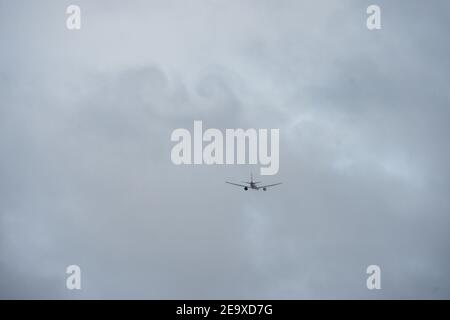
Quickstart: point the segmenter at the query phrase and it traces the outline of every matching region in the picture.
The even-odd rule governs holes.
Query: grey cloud
[[[136,1],[125,8],[118,2],[80,2],[84,23],[79,34],[65,30],[65,3],[2,2],[0,34],[7,44],[1,54],[0,76],[0,298],[449,298],[449,217],[448,82],[447,1],[428,4],[422,1],[379,1],[383,11],[383,30],[370,33],[365,27],[365,9],[369,2],[266,1],[256,3],[239,1],[185,2]],[[284,181],[282,186],[265,193],[247,193],[222,183],[227,179],[243,180],[257,166],[174,166],[170,160],[170,132],[179,127],[192,128],[193,120],[203,120],[205,127],[228,128],[242,127],[281,128],[280,171],[276,177],[263,177],[266,182]],[[76,293],[65,289],[65,266],[78,263],[82,269],[82,290]],[[382,267],[382,291],[367,291],[365,268],[372,263]]]

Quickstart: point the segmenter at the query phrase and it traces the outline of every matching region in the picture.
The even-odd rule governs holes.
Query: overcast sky
[[[450,298],[450,143],[450,84],[449,1],[394,1],[206,0],[184,1],[91,1],[0,1],[0,298],[288,298],[293,299],[314,298]],[[170,159],[170,135],[177,127],[192,130],[194,120],[202,120],[204,128],[280,128],[280,167],[278,175],[257,177],[268,183],[284,182],[267,192],[246,191],[223,182],[247,180],[251,171],[259,173],[259,166],[175,166]],[[66,266],[78,264],[82,271],[82,291],[66,290]],[[381,6],[382,30],[370,31],[366,28],[366,7],[372,3]],[[66,7],[72,3],[81,6],[81,30],[69,31],[66,27]],[[381,266],[381,290],[366,289],[366,267],[373,264]]]

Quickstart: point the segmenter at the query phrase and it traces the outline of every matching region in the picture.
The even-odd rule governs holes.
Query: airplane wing
[[[226,181],[225,180],[226,183],[238,186],[243,187],[249,187],[247,185],[243,185],[230,182]]]
[[[259,189],[264,188],[270,187],[282,184],[283,183],[276,183],[274,184],[266,185],[262,186],[258,186]]]

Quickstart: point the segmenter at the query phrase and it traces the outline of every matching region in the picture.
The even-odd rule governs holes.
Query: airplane
[[[246,192],[250,187],[250,189],[257,190],[261,189],[264,191],[266,191],[268,187],[270,187],[282,184],[281,182],[273,184],[260,186],[257,185],[262,182],[258,181],[253,181],[253,174],[251,174],[251,180],[247,182],[248,181],[245,181],[241,182],[247,184],[245,185],[239,184],[227,181],[225,181],[226,183],[237,186],[243,187]]]

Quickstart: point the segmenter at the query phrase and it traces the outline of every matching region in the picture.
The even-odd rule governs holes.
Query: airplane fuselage
[[[264,189],[262,190],[266,191],[266,188],[260,187],[257,186],[257,183],[253,182],[249,182],[249,186],[248,187],[244,187],[244,190],[248,190],[249,188],[255,190]]]

